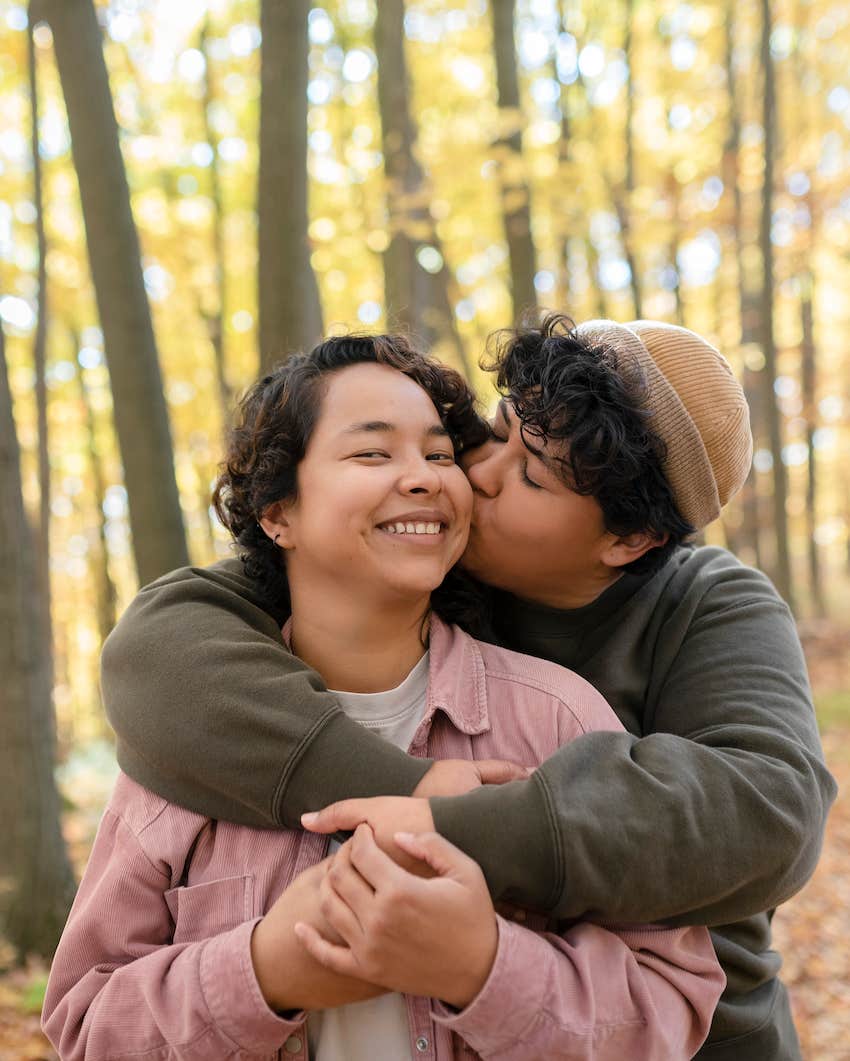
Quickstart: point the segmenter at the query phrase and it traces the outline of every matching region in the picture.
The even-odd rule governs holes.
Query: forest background
[[[829,0],[379,0],[97,0],[0,1],[0,667],[3,679],[0,807],[5,831],[0,864],[0,1058],[52,1058],[36,1028],[45,972],[116,770],[97,687],[101,643],[137,588],[169,569],[227,555],[227,540],[210,511],[210,493],[233,400],[263,367],[327,331],[405,327],[467,375],[488,405],[495,393],[477,363],[488,334],[536,306],[568,311],[574,318],[660,318],[698,330],[726,354],[747,389],[756,441],[753,470],[743,492],[704,536],[767,570],[796,613],[808,656],[827,756],[840,783],[850,774],[850,309],[845,294],[850,276],[850,6]],[[807,1058],[847,1058],[849,1040],[850,814],[842,796],[832,816],[824,859],[812,885],[777,915],[776,927]]]

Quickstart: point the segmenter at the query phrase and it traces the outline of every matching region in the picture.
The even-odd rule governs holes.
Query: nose
[[[502,481],[502,454],[507,448],[506,444],[489,441],[469,452],[464,459],[464,469],[474,492],[487,497],[494,497],[500,492]]]
[[[413,455],[406,464],[399,478],[398,487],[401,493],[432,496],[441,492],[443,483],[439,468],[436,462],[426,460],[422,455]]]

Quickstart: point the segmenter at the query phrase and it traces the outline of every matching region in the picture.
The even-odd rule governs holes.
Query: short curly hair
[[[565,443],[560,469],[562,481],[579,494],[593,496],[600,505],[607,530],[620,536],[640,532],[669,536],[665,545],[652,548],[622,569],[635,574],[650,573],[661,568],[675,548],[694,532],[694,527],[680,515],[662,466],[666,448],[663,439],[650,427],[644,384],[630,366],[619,363],[617,350],[582,336],[570,317],[551,312],[538,323],[525,322],[518,327],[493,333],[481,366],[496,373],[498,390],[512,403],[524,437]]]
[[[475,397],[460,373],[418,352],[406,336],[398,334],[368,335],[350,334],[326,339],[307,354],[294,354],[252,385],[239,403],[237,418],[230,432],[225,459],[212,496],[216,514],[243,552],[239,553],[247,575],[255,581],[261,596],[281,614],[289,610],[289,592],[282,552],[266,535],[258,521],[272,503],[297,497],[297,470],[318,420],[327,378],[341,369],[364,362],[390,366],[416,382],[429,395],[457,453],[486,441],[489,429],[477,410]],[[431,603],[448,621],[461,621],[468,607],[474,610],[471,594],[460,590],[460,574],[435,593]]]

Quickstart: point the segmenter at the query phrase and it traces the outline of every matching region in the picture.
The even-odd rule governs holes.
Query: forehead
[[[441,423],[437,411],[429,395],[418,383],[392,367],[373,363],[361,363],[338,370],[328,377],[321,403],[317,432],[335,433],[344,430],[353,423],[376,421],[391,421],[402,426],[409,424],[429,426]]]

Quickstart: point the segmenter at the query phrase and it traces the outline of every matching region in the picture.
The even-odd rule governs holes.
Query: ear
[[[293,543],[292,525],[289,516],[290,505],[285,502],[279,501],[267,507],[258,521],[263,530],[270,539],[282,549],[293,548]]]
[[[622,536],[612,536],[610,541],[603,551],[600,557],[603,563],[612,568],[621,568],[638,559],[651,549],[665,544],[670,536],[666,532],[659,535],[643,532],[636,532]]]

